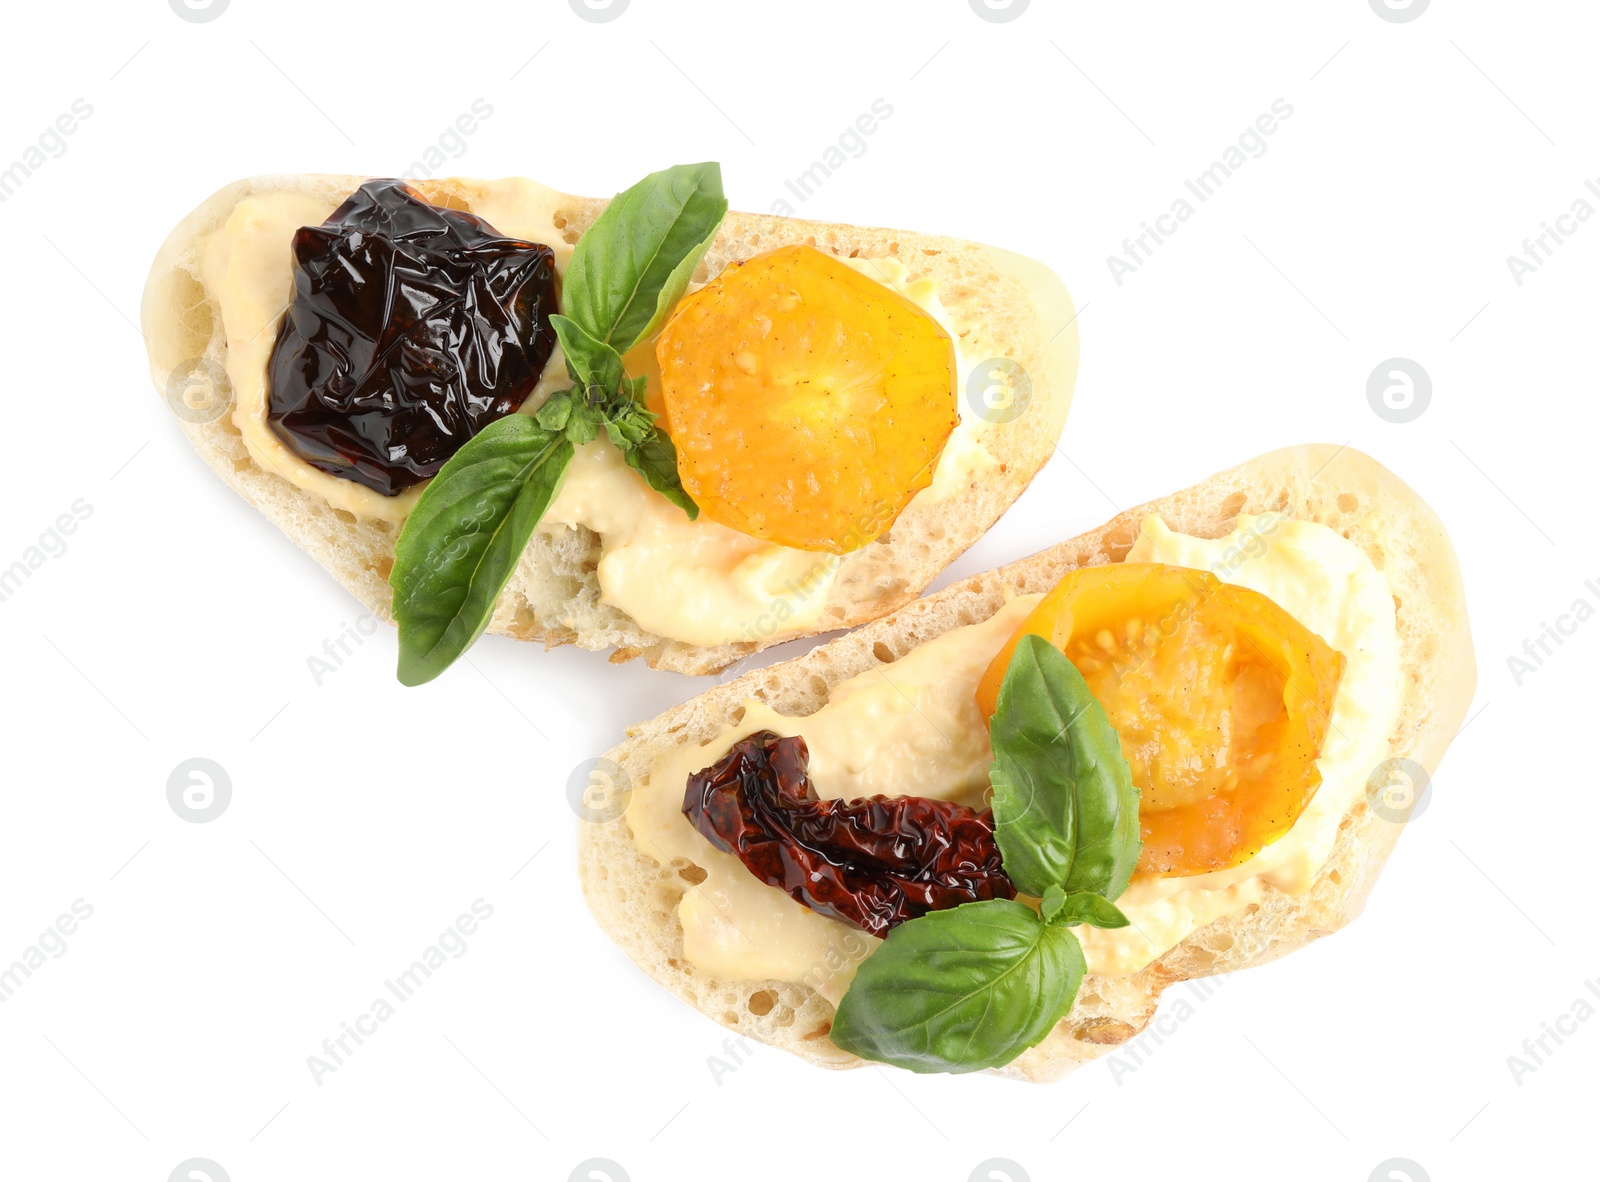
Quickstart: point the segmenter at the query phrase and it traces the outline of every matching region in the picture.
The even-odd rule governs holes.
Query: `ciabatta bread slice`
[[[1403,689],[1388,735],[1388,757],[1413,759],[1432,773],[1465,716],[1477,679],[1459,567],[1443,524],[1410,488],[1371,458],[1347,448],[1308,444],[1269,453],[1158,501],[1125,512],[1099,528],[1019,562],[963,581],[793,660],[747,673],[633,729],[606,757],[620,767],[622,782],[643,783],[661,753],[681,745],[703,743],[735,725],[750,697],[785,715],[805,716],[822,707],[837,683],[890,661],[950,629],[984,621],[1004,605],[1008,587],[1019,593],[1047,592],[1070,570],[1124,559],[1145,517],[1156,512],[1176,531],[1208,539],[1229,533],[1238,515],[1272,510],[1327,525],[1361,547],[1387,579],[1396,602]],[[1257,965],[1340,928],[1357,914],[1403,827],[1374,813],[1363,795],[1345,814],[1334,850],[1308,893],[1296,898],[1268,886],[1264,903],[1201,928],[1136,974],[1086,977],[1073,1010],[1046,1039],[1003,1071],[1034,1081],[1051,1080],[1138,1035],[1153,1018],[1162,990],[1176,982]],[[831,1068],[860,1065],[826,1038],[834,1010],[830,1003],[807,987],[791,983],[717,980],[685,961],[676,904],[698,875],[687,865],[660,865],[636,849],[625,819],[581,825],[579,866],[587,902],[600,925],[647,974],[685,1001],[739,1032]]]
[[[1009,252],[947,237],[730,212],[695,276],[702,282],[728,264],[779,246],[804,243],[839,256],[900,261],[914,278],[932,279],[942,303],[968,329],[959,345],[966,357],[1008,358],[1019,364],[1031,380],[1031,403],[1020,417],[987,428],[983,443],[996,462],[950,500],[913,502],[886,536],[845,558],[816,626],[805,632],[776,632],[767,639],[700,647],[650,633],[616,607],[602,601],[596,570],[599,537],[586,529],[536,534],[500,600],[488,631],[524,639],[613,651],[614,662],[643,657],[651,666],[695,674],[713,673],[768,644],[862,624],[907,603],[993,524],[1050,457],[1064,424],[1076,375],[1079,343],[1070,296],[1048,267]],[[199,252],[207,235],[224,224],[240,201],[257,193],[296,192],[325,199],[330,210],[365,180],[351,175],[264,176],[230,184],[184,218],[159,249],[141,307],[152,379],[165,392],[174,370],[196,361],[214,375],[227,365],[227,345],[216,294],[204,284]],[[387,582],[398,528],[389,522],[357,518],[255,463],[229,413],[211,421],[179,424],[217,476],[267,516],[376,614],[388,619],[392,592]],[[607,201],[557,194],[558,266]],[[415,183],[431,202],[460,209],[482,209],[490,182],[453,179]]]

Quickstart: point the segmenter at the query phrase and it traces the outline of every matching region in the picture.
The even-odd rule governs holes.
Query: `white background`
[[[10,565],[80,497],[93,513],[0,609],[7,700],[0,847],[0,964],[11,962],[80,897],[94,913],[0,1008],[0,1176],[163,1181],[184,1158],[212,1158],[234,1179],[566,1178],[580,1160],[611,1158],[630,1179],[966,1178],[987,1158],[1027,1178],[1367,1179],[1384,1159],[1412,1158],[1431,1179],[1529,1177],[1592,1139],[1600,1020],[1590,1020],[1520,1083],[1506,1062],[1600,977],[1594,901],[1597,622],[1587,622],[1519,686],[1506,659],[1600,580],[1593,518],[1597,218],[1517,285],[1505,261],[1599,179],[1592,5],[1440,0],[1410,23],[1383,21],[1367,3],[1035,3],[1016,21],[989,23],[961,0],[812,0],[804,5],[638,0],[614,23],[586,23],[562,0],[436,4],[237,0],[214,22],[184,22],[161,0],[8,7],[0,160],[16,159],[80,96],[94,113],[1,207],[6,371],[0,566]],[[1015,509],[940,582],[1026,554],[1266,449],[1308,440],[1348,443],[1390,464],[1442,514],[1465,567],[1481,676],[1472,722],[1456,742],[1361,920],[1334,938],[1225,982],[1131,1072],[1102,1061],[1051,1087],[867,1070],[828,1075],[762,1047],[718,1083],[709,1065],[726,1033],[649,983],[590,923],[575,879],[568,771],[707,682],[493,638],[429,688],[399,688],[387,629],[316,685],[306,660],[360,612],[336,584],[202,467],[149,383],[136,310],[149,259],[172,224],[219,185],[253,172],[401,172],[480,96],[495,109],[450,171],[536,177],[573,193],[609,193],[670,162],[720,159],[734,207],[762,210],[879,96],[895,113],[800,210],[807,217],[918,228],[989,241],[1047,260],[1080,305],[1083,369],[1062,449]],[[337,1071],[314,1084],[306,1061],[477,898],[495,908],[469,944]],[[1150,260],[1117,284],[1106,261],[1281,96],[1294,115]],[[231,807],[211,824],[186,824],[166,803],[168,773],[195,755],[220,761],[234,785]],[[1433,378],[1433,402],[1416,422],[1387,423],[1367,405],[1368,373],[1394,355],[1416,359]]]

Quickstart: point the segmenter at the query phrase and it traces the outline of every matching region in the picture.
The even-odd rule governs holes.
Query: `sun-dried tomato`
[[[302,227],[293,238],[295,293],[270,359],[268,423],[275,435],[300,458],[319,470],[391,496],[435,475],[465,442],[492,422],[517,410],[532,392],[553,350],[556,338],[549,319],[557,305],[555,259],[549,246],[506,237],[476,215],[431,205],[401,180],[374,180],[362,185],[320,226]]]
[[[929,798],[876,796],[856,801],[819,800],[808,774],[808,753],[804,740],[763,731],[741,741],[719,762],[689,777],[683,805],[684,816],[717,848],[734,853],[753,874],[813,910],[882,937],[896,925],[926,913],[977,900],[1015,897],[1015,888],[1003,870],[991,812]]]

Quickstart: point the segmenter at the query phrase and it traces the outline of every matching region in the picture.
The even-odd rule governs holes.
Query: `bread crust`
[[[1078,340],[1072,301],[1057,277],[1041,264],[996,248],[934,235],[730,212],[696,276],[702,280],[733,261],[776,247],[801,242],[838,255],[898,259],[917,277],[934,279],[942,302],[973,331],[963,345],[972,357],[1012,357],[1032,381],[1032,403],[1020,419],[990,428],[983,443],[998,463],[949,500],[914,502],[885,538],[845,558],[816,627],[711,647],[686,644],[648,632],[622,611],[602,601],[598,580],[599,538],[587,529],[535,534],[498,603],[488,631],[553,646],[568,643],[611,652],[613,662],[643,657],[650,666],[691,674],[713,673],[771,644],[859,625],[908,603],[997,520],[1049,459],[1064,425],[1077,372]],[[227,347],[216,300],[200,279],[199,246],[247,195],[284,191],[304,192],[338,203],[366,179],[354,176],[294,175],[247,178],[221,189],[180,222],[157,253],[142,300],[142,318],[152,381],[163,392],[173,371],[198,359],[216,374],[225,367]],[[386,522],[356,518],[256,464],[226,413],[210,423],[179,422],[191,443],[216,474],[319,562],[373,613],[390,620],[391,590],[387,582],[398,528]],[[486,182],[454,179],[418,183],[434,202],[469,209]],[[562,196],[563,238],[573,243],[607,204],[605,200]]]
[[[781,713],[802,717],[823,706],[831,687],[951,629],[986,619],[1004,604],[1008,588],[1024,594],[1047,591],[1072,569],[1124,559],[1148,514],[1157,513],[1176,531],[1209,539],[1229,533],[1238,515],[1272,510],[1330,526],[1364,549],[1387,578],[1396,600],[1403,687],[1388,739],[1388,757],[1413,759],[1432,773],[1464,718],[1477,682],[1460,569],[1443,525],[1414,492],[1370,457],[1346,447],[1307,444],[1265,454],[1170,496],[1122,513],[1097,529],[992,572],[976,575],[788,662],[750,672],[635,728],[606,755],[624,777],[640,783],[662,752],[683,743],[703,743],[735,724],[742,702],[752,697]],[[1173,983],[1262,964],[1345,925],[1359,913],[1403,826],[1379,817],[1362,797],[1346,813],[1331,855],[1306,895],[1294,898],[1268,885],[1263,903],[1203,927],[1136,974],[1086,978],[1074,1009],[1046,1040],[1001,1071],[1031,1081],[1050,1081],[1138,1035],[1153,1018],[1162,991]],[[659,866],[635,847],[625,819],[580,825],[579,870],[586,899],[598,923],[647,974],[689,1004],[738,1031],[826,1067],[862,1065],[826,1039],[833,1006],[805,986],[781,982],[733,982],[707,977],[684,960],[676,903],[695,875],[686,865]]]

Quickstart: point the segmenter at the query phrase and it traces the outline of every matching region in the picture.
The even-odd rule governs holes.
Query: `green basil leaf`
[[[616,446],[624,451],[642,444],[655,432],[656,415],[645,407],[620,394],[611,407],[606,426],[608,435]]]
[[[1009,663],[991,723],[993,807],[1003,866],[1020,891],[1039,897],[1057,885],[1067,892],[1088,891],[1115,900],[1126,888],[1140,853],[1138,797],[1118,736],[1080,673],[1061,652],[1038,635],[1024,634]]]
[[[605,424],[604,409],[591,406],[581,391],[575,391],[571,411],[565,426],[565,434],[569,441],[576,446],[582,446],[596,438]]]
[[[464,653],[488,625],[496,599],[515,568],[540,518],[558,490],[574,446],[564,434],[546,429],[527,416],[514,413],[489,425],[466,443],[429,483],[401,531],[389,580],[394,590],[393,612],[399,627],[399,680],[410,687],[432,680]]]
[[[698,518],[699,508],[680,484],[676,453],[668,435],[653,426],[650,431],[639,443],[622,448],[626,464],[640,473],[650,487],[684,510],[690,521]]]
[[[563,279],[563,310],[595,339],[621,354],[655,330],[685,291],[694,269],[715,235],[728,207],[723,191],[719,164],[679,165],[650,175],[615,197],[577,243]]]
[[[1052,886],[1041,901],[1040,915],[1049,924],[1072,926],[1086,923],[1099,928],[1116,929],[1130,926],[1130,921],[1116,905],[1096,894],[1086,891],[1068,893]]]
[[[586,389],[598,386],[607,393],[617,390],[625,376],[620,355],[613,347],[597,339],[576,321],[565,315],[553,314],[550,319],[563,352],[568,371],[573,380]]]
[[[545,402],[533,415],[534,420],[539,427],[552,432],[563,432],[572,416],[575,405],[574,399],[577,392],[573,388],[552,393]]]
[[[1044,923],[1032,909],[1014,900],[988,900],[930,913],[895,927],[880,948],[862,962],[835,1015],[830,1037],[837,1046],[862,1057],[919,1072],[967,1072],[1004,1065],[1044,1039],[1070,1010],[1086,970],[1081,945],[1068,927]]]

